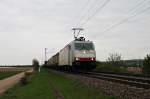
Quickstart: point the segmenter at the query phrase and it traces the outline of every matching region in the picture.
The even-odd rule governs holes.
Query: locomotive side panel
[[[68,51],[68,57],[69,61],[68,59],[68,65],[71,66],[72,66],[72,64],[74,60],[74,44],[75,43],[71,42],[68,47],[69,51],[68,49],[69,53]]]

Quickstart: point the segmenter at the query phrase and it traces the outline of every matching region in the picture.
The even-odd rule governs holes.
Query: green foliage
[[[39,61],[37,59],[33,59],[32,62],[33,68],[34,66],[34,71],[38,71],[39,67]]]
[[[150,53],[148,56],[148,53],[143,62],[143,72],[146,74],[150,74]]]
[[[24,86],[28,84],[29,82],[29,76],[32,74],[29,72],[25,72],[25,76],[21,78],[20,82],[22,86]]]
[[[121,67],[124,66],[124,62],[120,59],[122,59],[121,54],[115,53],[111,54],[109,54],[109,56],[106,61],[107,62],[102,62],[98,61],[96,62],[97,66],[96,70],[107,72],[127,72],[127,71],[126,67]]]
[[[67,79],[69,78],[64,77],[64,75],[57,73],[44,69],[42,69],[40,73],[37,73],[32,76],[29,77],[29,80],[31,80],[31,82],[25,86],[20,86],[19,84],[17,85],[13,88],[8,91],[4,95],[0,96],[0,99],[55,99],[59,98],[54,95],[56,95],[55,91],[56,89],[60,91],[61,95],[64,96],[64,99],[115,99],[112,97],[110,97],[103,94],[101,92],[97,87],[97,89],[93,87],[88,86],[84,84],[77,80]]]
[[[20,81],[21,82],[21,86],[22,84],[23,86],[28,84],[28,81],[26,76],[22,77]]]
[[[102,62],[104,63],[97,64],[97,66],[96,70],[106,72],[127,72],[127,71],[126,67],[116,66],[114,66],[106,62]]]
[[[36,73],[31,76],[29,76],[28,80],[31,82],[29,83],[28,84],[24,86],[20,85],[20,83],[16,85],[12,88],[7,91],[6,93],[1,96],[0,95],[0,99],[55,99],[54,95],[53,97],[53,92],[50,82],[49,84],[49,80],[51,80],[51,79],[47,72],[43,72],[39,73]]]
[[[51,73],[50,76],[51,74],[51,79],[53,79],[53,82],[50,82],[54,84],[52,85],[56,85],[61,91],[64,97],[64,99],[114,99],[114,98],[103,95],[100,90],[95,88],[91,86],[88,86],[82,83],[78,80],[69,79],[65,79],[67,78],[61,75],[62,74]]]
[[[0,80],[14,75],[18,73],[19,72],[0,72]]]

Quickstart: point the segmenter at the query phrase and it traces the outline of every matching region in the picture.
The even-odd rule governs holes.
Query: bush
[[[21,78],[21,80],[20,81],[22,86],[29,84],[28,83],[28,78],[26,74],[25,75],[25,76]]]
[[[32,65],[34,69],[34,71],[38,71],[39,69],[39,61],[37,59],[33,59],[32,64]]]
[[[146,74],[150,74],[150,53],[148,56],[148,53],[143,62],[143,72]]]
[[[98,65],[96,69],[100,71],[107,72],[127,72],[127,69],[124,67],[118,66],[114,66],[107,63],[102,63],[104,64]]]

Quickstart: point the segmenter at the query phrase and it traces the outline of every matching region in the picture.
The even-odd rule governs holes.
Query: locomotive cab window
[[[93,43],[75,43],[75,49],[78,50],[94,50],[94,48]]]

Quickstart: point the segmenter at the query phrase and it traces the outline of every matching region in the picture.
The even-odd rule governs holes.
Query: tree
[[[34,69],[34,71],[38,71],[39,69],[39,61],[37,59],[33,59],[32,61],[32,65]]]
[[[123,65],[123,61],[121,60],[122,58],[121,54],[115,53],[111,54],[113,53],[110,53],[108,59],[107,58],[107,63],[113,66],[119,66]]]
[[[143,65],[143,72],[146,74],[150,74],[150,54],[146,54],[148,55],[144,58]]]

